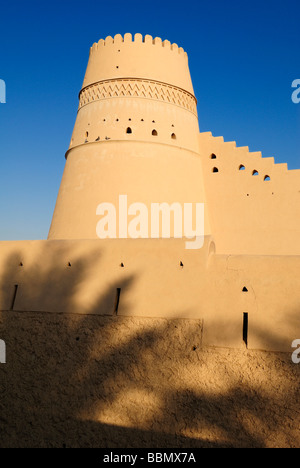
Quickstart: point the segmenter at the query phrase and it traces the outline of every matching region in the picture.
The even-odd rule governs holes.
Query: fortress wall
[[[186,250],[183,240],[175,239],[166,240],[120,239],[116,240],[7,242],[0,243],[0,280],[1,288],[0,311],[10,311],[81,315],[101,315],[105,316],[162,318],[169,320],[186,319],[202,330],[199,339],[203,346],[218,346],[244,349],[246,340],[248,348],[278,351],[290,351],[292,341],[300,337],[299,323],[300,285],[299,275],[300,257],[268,256],[237,256],[215,255],[212,240],[208,236],[201,250]]]
[[[250,153],[248,147],[237,148],[235,142],[224,142],[223,137],[214,137],[209,133],[199,133],[199,143],[205,183],[205,188],[212,230],[216,241],[217,253],[256,255],[300,255],[300,206],[297,201],[299,196],[300,170],[288,170],[286,164],[275,164],[273,158],[263,158],[261,153]],[[219,172],[213,172],[216,167]],[[255,170],[258,174],[252,175]],[[244,170],[239,169],[243,166]]]
[[[138,317],[110,316],[6,311],[0,313],[0,337],[7,342],[7,364],[0,364],[0,386],[1,430],[0,447],[73,447],[140,448],[239,447],[299,447],[299,387],[300,367],[291,362],[291,353],[275,353],[241,349],[207,348],[200,346],[201,324],[194,321]]]
[[[133,239],[74,241],[25,241],[0,243],[0,338],[6,344],[6,364],[0,364],[1,447],[143,447],[147,448],[232,447],[296,447],[300,445],[299,432],[298,389],[300,366],[292,363],[291,341],[300,337],[299,323],[300,285],[299,275],[300,257],[276,256],[240,256],[216,255],[213,240],[206,237],[202,250],[193,251],[184,249],[184,240],[153,240]],[[248,350],[243,340],[243,313],[248,313]]]

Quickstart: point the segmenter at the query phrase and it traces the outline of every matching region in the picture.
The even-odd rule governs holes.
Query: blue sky
[[[300,168],[300,105],[291,101],[293,79],[300,79],[300,0],[205,1],[201,0],[180,2],[162,1],[141,2],[135,1],[59,1],[45,2],[37,1],[17,2],[13,1],[0,5],[0,79],[5,80],[7,88],[6,104],[0,104],[0,240],[43,239],[47,236],[65,162],[64,156],[69,144],[78,106],[78,94],[84,77],[90,45],[109,35],[132,33],[151,34],[176,43],[187,51],[194,89],[197,96],[200,131],[210,131],[216,136],[224,136],[226,141],[236,140],[238,146],[249,146],[250,151],[262,151],[263,157],[274,157],[277,163],[287,162],[290,169]]]

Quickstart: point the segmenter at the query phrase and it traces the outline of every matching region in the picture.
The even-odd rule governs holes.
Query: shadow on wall
[[[136,278],[130,277],[110,286],[99,298],[98,310],[107,315],[7,311],[0,314],[0,338],[5,340],[7,348],[7,364],[0,366],[0,393],[1,447],[144,447],[148,448],[201,447],[300,447],[298,395],[300,366],[293,364],[289,354],[229,349],[203,348],[202,343],[203,323],[199,320],[172,320],[117,316],[111,308],[111,300],[118,288],[132,288]],[[54,264],[46,269],[26,272],[34,278],[31,294],[49,294],[51,285],[66,284]],[[83,261],[78,263],[76,275],[63,292],[70,297],[88,273]],[[5,270],[9,276],[11,261],[19,257],[16,252],[8,261]]]

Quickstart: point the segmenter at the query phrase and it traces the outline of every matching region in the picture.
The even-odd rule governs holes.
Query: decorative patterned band
[[[120,97],[126,97],[153,99],[176,105],[192,112],[197,115],[197,102],[195,97],[191,94],[179,88],[159,82],[149,80],[133,79],[116,79],[112,80],[102,81],[91,85],[81,90],[79,97],[79,109],[89,103],[99,100]]]

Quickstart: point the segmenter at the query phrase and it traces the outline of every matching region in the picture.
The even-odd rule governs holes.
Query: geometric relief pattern
[[[127,97],[153,99],[170,103],[184,108],[196,114],[197,114],[197,102],[195,97],[191,94],[179,88],[159,82],[149,80],[129,79],[118,79],[114,80],[102,81],[91,85],[85,88],[80,92],[79,101],[79,109],[88,103],[99,100],[120,97]]]

